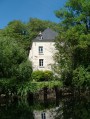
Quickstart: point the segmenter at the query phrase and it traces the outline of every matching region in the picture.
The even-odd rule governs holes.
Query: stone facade
[[[47,29],[42,33],[40,32],[39,36],[36,37],[36,39],[34,39],[32,45],[29,55],[29,60],[32,61],[33,69],[34,70],[52,70],[51,67],[51,66],[54,62],[54,61],[53,57],[56,51],[55,48],[54,44],[55,44],[54,40],[57,35],[57,33],[48,28],[49,29]]]

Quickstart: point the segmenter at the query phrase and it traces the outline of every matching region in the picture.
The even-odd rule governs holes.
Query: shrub
[[[38,71],[34,71],[32,74],[32,77],[33,81],[46,81],[53,80],[53,75],[52,71],[46,70],[47,71],[43,71],[37,70]]]
[[[33,81],[44,81],[44,72],[39,70],[36,71],[35,70],[32,74],[32,77]]]
[[[45,81],[48,81],[53,80],[53,72],[48,70],[46,70],[45,72],[44,70],[44,75]]]
[[[30,61],[26,61],[22,63],[19,65],[19,67],[17,73],[17,79],[19,79],[19,81],[26,81],[30,79],[31,78],[32,70],[32,66]]]

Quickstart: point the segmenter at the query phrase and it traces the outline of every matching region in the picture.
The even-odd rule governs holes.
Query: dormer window
[[[44,38],[41,36],[40,39],[41,40]]]
[[[43,38],[41,31],[39,33],[39,40],[42,40]]]

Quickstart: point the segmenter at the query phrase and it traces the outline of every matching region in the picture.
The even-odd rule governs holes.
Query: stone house
[[[52,70],[51,66],[54,62],[53,57],[55,52],[56,52],[54,44],[55,44],[55,41],[54,41],[58,34],[58,33],[54,31],[49,28],[45,29],[42,33],[40,32],[37,37],[33,40],[31,49],[29,55],[29,60],[32,61],[33,68],[34,72],[36,70],[44,70],[42,71],[47,70]]]

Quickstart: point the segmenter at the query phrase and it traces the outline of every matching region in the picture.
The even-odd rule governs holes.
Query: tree
[[[90,67],[87,68],[87,69],[81,66],[77,68],[73,71],[74,76],[73,74],[73,84],[76,88],[81,87],[88,87],[90,84],[90,74],[89,69],[90,71]]]
[[[64,8],[57,11],[56,10],[56,15],[57,17],[62,19],[62,21],[63,25],[67,28],[71,28],[69,27],[79,25],[84,25],[84,29],[85,27],[87,32],[88,32],[90,28],[90,10],[89,9],[90,5],[90,1],[88,0],[77,0],[79,1],[73,0],[68,0],[66,3],[65,7]]]
[[[2,34],[0,34],[0,35],[7,36],[18,39],[22,36],[26,34],[26,31],[25,24],[18,20],[14,20],[10,22],[9,22],[7,26],[2,30]]]
[[[59,70],[59,74],[60,74],[63,81],[65,85],[69,86],[73,86],[73,81],[75,81],[75,71],[81,66],[82,68],[83,66],[85,70],[83,70],[84,72],[85,73],[90,64],[90,11],[89,13],[90,1],[88,0],[77,0],[79,1],[73,0],[68,0],[65,5],[64,9],[59,9],[61,10],[56,11],[56,15],[57,17],[62,19],[62,21],[60,25],[62,29],[58,37],[55,45],[56,45],[57,52],[55,56],[56,64]],[[77,74],[78,76],[80,72],[77,72]],[[82,80],[80,76],[79,79],[80,80]],[[90,72],[89,69],[88,72]],[[85,81],[85,76],[84,79]]]
[[[4,91],[8,91],[8,89],[13,91],[17,91],[17,86],[19,90],[20,87],[21,89],[23,84],[24,88],[26,84],[31,83],[32,66],[31,61],[30,63],[27,59],[28,52],[29,52],[32,41],[40,31],[44,31],[47,27],[55,28],[56,30],[58,29],[58,25],[55,23],[49,21],[45,21],[38,19],[33,18],[27,23],[23,23],[22,21],[18,20],[14,20],[8,23],[8,24],[4,29],[0,30],[0,90],[4,89]],[[51,76],[51,73],[46,72],[45,76],[44,77],[44,73],[38,73],[42,76],[41,77],[34,79],[37,81],[44,81],[46,76],[47,80],[48,80],[48,77]],[[48,74],[47,78],[46,75],[46,74]],[[37,75],[36,77],[38,77]]]
[[[18,77],[21,77],[23,80],[23,78],[27,80],[28,77],[29,79],[32,72],[32,66],[30,62],[31,61],[27,61],[27,56],[24,49],[21,48],[23,47],[20,47],[18,43],[12,38],[7,37],[4,37],[0,38],[0,78],[8,78],[17,77],[17,73],[18,73]]]
[[[0,40],[0,77],[12,77],[15,73],[17,69],[19,64],[20,64],[26,59],[26,55],[25,51],[21,48],[13,38],[5,37],[6,38],[1,37]]]
[[[30,61],[27,61],[27,56],[24,49],[21,47],[19,45],[13,38],[7,37],[0,37],[0,91],[4,91],[4,93],[8,92],[8,90],[15,92],[17,91],[17,87],[18,85],[23,83],[24,82],[30,81],[32,70],[32,66]]]
[[[47,28],[49,27],[55,30],[55,31],[59,29],[58,24],[54,23],[55,22],[46,21],[35,18],[31,18],[29,22],[27,23],[23,23],[22,21],[18,20],[14,20],[8,23],[8,24],[4,29],[0,30],[0,36],[5,37],[9,37],[13,38],[18,42],[20,46],[24,48],[28,56],[28,53],[30,49],[32,42],[33,39],[37,36],[40,31],[42,31],[42,32]]]
[[[49,27],[55,30],[56,31],[59,29],[58,24],[50,21],[41,20],[36,18],[30,18],[29,22],[27,23],[27,27],[29,34],[29,38],[32,40],[37,36],[40,31],[42,32],[47,28]]]
[[[25,49],[28,54],[28,52],[27,51],[29,46],[31,42],[29,38],[28,32],[26,26],[26,24],[25,24],[19,20],[14,20],[10,22],[9,22],[7,26],[3,29],[1,30],[0,35],[0,36],[4,37],[8,37],[13,38],[19,43],[19,45]]]

